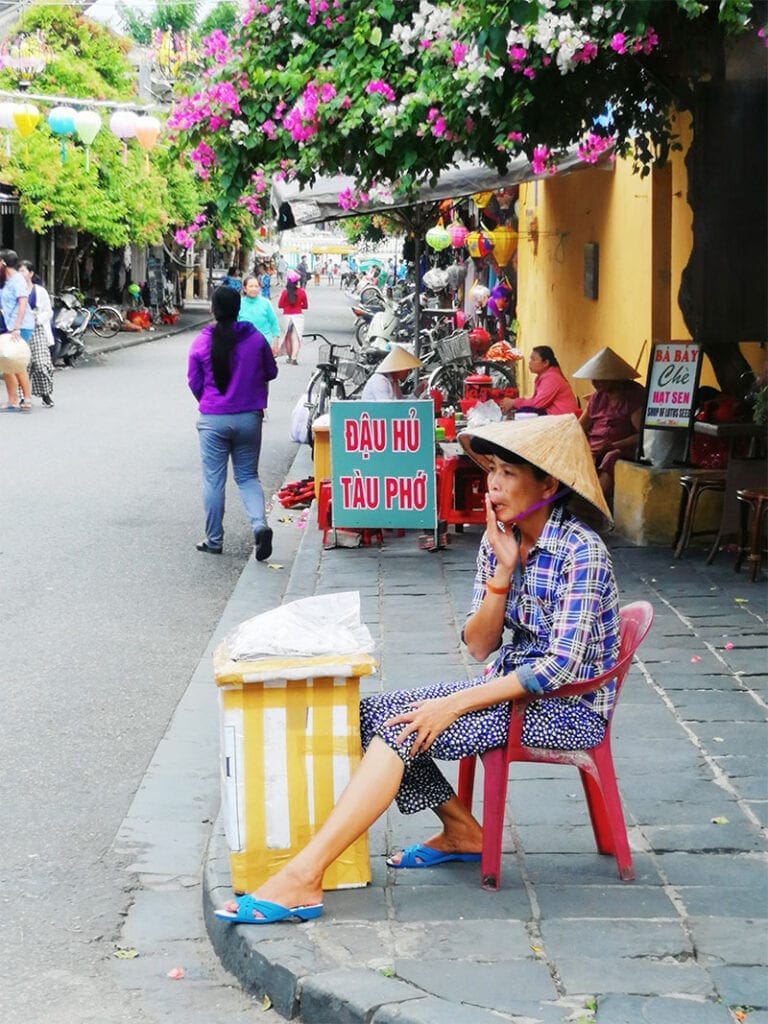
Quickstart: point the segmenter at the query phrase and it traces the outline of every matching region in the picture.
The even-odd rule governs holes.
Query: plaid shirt
[[[558,505],[552,511],[541,534],[530,551],[524,571],[517,567],[512,580],[505,610],[504,626],[508,633],[495,660],[485,671],[490,676],[499,676],[515,670],[526,690],[550,692],[567,683],[592,679],[616,663],[619,649],[619,617],[617,588],[610,556],[601,538]],[[486,593],[485,583],[495,574],[496,559],[485,534],[479,549],[471,612],[477,610]],[[610,683],[598,691],[569,699],[580,702],[604,717],[609,717],[614,700],[614,684]]]

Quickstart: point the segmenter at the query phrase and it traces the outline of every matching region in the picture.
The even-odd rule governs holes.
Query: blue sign
[[[396,401],[383,402],[333,401],[330,407],[330,434],[333,524],[339,527],[375,528],[436,528],[434,403],[430,400]]]

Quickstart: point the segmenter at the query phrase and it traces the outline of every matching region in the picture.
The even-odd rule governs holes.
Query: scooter
[[[373,317],[368,328],[367,342],[371,346],[384,348],[388,350],[393,343],[404,344],[412,343],[413,339],[415,322],[411,297],[399,301],[396,305],[387,301],[384,309],[376,313]]]
[[[73,366],[86,350],[84,335],[91,321],[91,311],[82,305],[74,289],[66,289],[62,294],[53,297],[53,305],[54,315],[52,325],[55,342],[52,357],[55,365]]]

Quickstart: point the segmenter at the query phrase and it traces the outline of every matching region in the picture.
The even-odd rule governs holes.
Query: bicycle
[[[88,302],[86,308],[90,314],[89,328],[93,330],[99,337],[106,338],[114,337],[121,330],[123,319],[121,312],[112,306]]]
[[[307,428],[308,437],[311,445],[312,425],[317,417],[327,413],[331,399],[344,400],[358,398],[373,368],[368,367],[353,357],[352,342],[333,342],[323,335],[318,333],[304,334],[305,339],[313,340],[319,342],[319,360],[307,389],[306,405],[309,410]],[[346,350],[348,357],[343,359],[337,351]]]
[[[428,390],[437,389],[444,395],[444,404],[456,407],[463,396],[465,379],[468,374],[484,374],[491,378],[490,388],[514,388],[516,384],[515,373],[505,363],[474,356],[471,348],[467,331],[457,331],[447,337],[438,338],[435,343],[435,354],[440,363],[430,374],[428,380]]]

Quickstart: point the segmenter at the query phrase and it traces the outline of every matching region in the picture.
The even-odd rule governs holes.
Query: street
[[[56,408],[3,419],[0,429],[2,475],[0,557],[3,621],[2,797],[0,955],[4,964],[0,1014],[3,1021],[54,1024],[154,1022],[153,1008],[128,1001],[110,970],[120,923],[132,898],[120,858],[111,847],[144,773],[250,554],[253,540],[234,485],[228,490],[224,556],[210,557],[194,551],[204,532],[194,402],[186,387],[186,355],[192,333],[99,356],[56,375]],[[268,501],[283,481],[297,448],[288,438],[289,415],[314,363],[314,347],[308,347],[302,366],[280,368],[265,425],[260,472]],[[328,330],[333,323],[347,324],[342,293],[328,289],[327,311],[308,315],[308,329]],[[235,986],[231,999],[253,1005]]]

